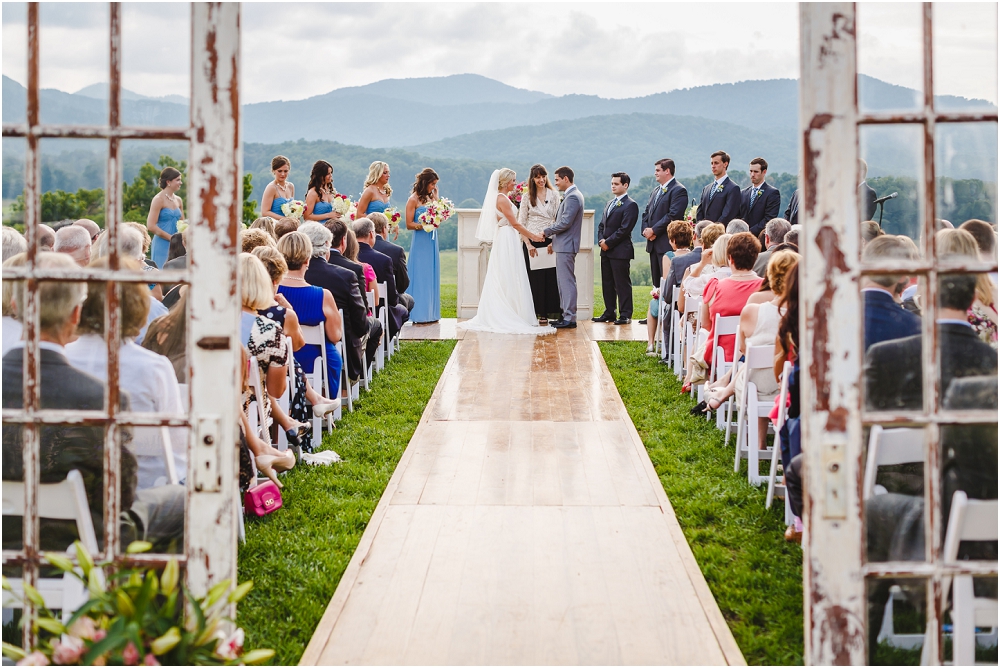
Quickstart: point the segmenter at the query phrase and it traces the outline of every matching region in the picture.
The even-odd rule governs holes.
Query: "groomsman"
[[[683,219],[688,204],[688,193],[686,188],[675,179],[675,162],[671,159],[661,159],[654,164],[654,177],[659,185],[651,192],[647,205],[642,215],[641,233],[647,240],[646,250],[650,257],[652,281],[654,286],[658,287],[662,276],[662,258],[671,248],[666,231],[670,222]]]
[[[741,191],[738,185],[728,177],[727,172],[731,158],[726,152],[720,150],[711,154],[711,171],[716,180],[704,187],[697,213],[698,220],[708,220],[725,225],[739,216],[741,201]]]
[[[633,311],[632,289],[630,277],[630,262],[635,257],[631,235],[639,217],[638,204],[626,194],[630,184],[629,174],[622,172],[612,174],[611,191],[615,196],[605,207],[598,228],[598,243],[601,249],[602,290],[606,311],[600,316],[592,319],[596,322],[614,322],[617,326],[630,324]],[[617,302],[619,318],[614,316]]]
[[[768,166],[765,159],[758,157],[750,161],[749,170],[751,185],[742,191],[740,212],[738,217],[742,219],[748,224],[750,232],[756,236],[764,229],[768,221],[779,216],[780,204],[780,192],[765,181]]]
[[[793,226],[797,224],[798,212],[799,207],[798,203],[799,191],[797,188],[793,193],[790,199],[784,215],[784,219],[790,222]]]

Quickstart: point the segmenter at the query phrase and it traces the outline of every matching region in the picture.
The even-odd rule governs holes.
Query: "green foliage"
[[[784,541],[783,507],[779,500],[769,511],[764,508],[765,487],[749,486],[745,476],[733,473],[733,450],[723,445],[722,436],[713,423],[688,415],[693,402],[679,392],[680,384],[667,368],[644,354],[644,342],[603,342],[599,345],[629,414],[647,450],[699,566],[749,665],[801,665],[803,660],[803,624],[802,553],[799,546]]]
[[[371,392],[363,393],[353,413],[346,413],[334,432],[324,437],[323,448],[333,448],[345,461],[331,466],[298,466],[283,476],[283,507],[279,512],[247,522],[246,541],[238,553],[239,577],[254,580],[255,586],[240,608],[240,620],[247,632],[247,643],[275,647],[277,664],[294,665],[299,659],[334,592],[389,481],[417,425],[456,341],[404,341],[399,352],[375,379]]]
[[[976,218],[993,223],[997,221],[997,184],[973,179],[958,180],[940,177],[937,181],[937,206],[936,217],[948,220],[957,226],[969,219]],[[868,183],[880,197],[896,192],[899,196],[885,203],[881,226],[886,233],[905,235],[915,240],[919,238],[922,227],[921,219],[922,187],[914,178],[891,176],[868,178]],[[875,221],[880,218],[876,212]]]
[[[252,173],[245,173],[243,177],[243,191],[242,214],[243,222],[246,226],[252,224],[257,217],[257,202],[252,198],[253,192],[252,177]]]
[[[232,621],[224,614],[248,593],[253,584],[245,583],[233,590],[229,579],[217,584],[203,598],[195,597],[178,584],[179,570],[177,561],[172,559],[158,576],[154,569],[120,568],[110,571],[111,561],[94,564],[87,550],[79,541],[74,544],[79,571],[66,555],[53,553],[44,555],[50,564],[68,576],[78,578],[87,588],[91,598],[72,614],[65,624],[50,611],[38,591],[23,582],[24,596],[39,611],[33,627],[38,643],[27,652],[18,646],[3,643],[3,655],[20,661],[27,654],[34,665],[53,663],[62,665],[93,664],[130,665],[241,665],[265,662],[274,656],[272,649],[243,652],[243,632],[239,629],[229,639],[223,634],[224,623]],[[134,542],[126,549],[129,554],[147,551],[153,546],[145,542]],[[5,577],[2,588],[12,591]]]
[[[142,165],[131,184],[125,183],[122,194],[124,219],[145,223],[148,216],[152,198],[161,190],[159,183],[160,172],[167,167],[174,167],[182,173],[182,185],[177,195],[185,201],[187,196],[186,169],[187,165],[186,161],[178,161],[168,155],[160,155],[157,167],[148,162]]]
[[[61,220],[87,218],[93,220],[99,225],[103,227],[105,215],[104,210],[104,194],[102,189],[95,189],[91,190],[81,189],[74,193],[57,190],[43,193],[40,198],[41,208],[41,218],[43,222],[56,222]],[[25,208],[24,194],[18,196],[11,208],[11,213],[20,214],[22,221]]]

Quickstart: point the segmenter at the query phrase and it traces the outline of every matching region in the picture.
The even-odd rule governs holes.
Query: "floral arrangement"
[[[3,655],[17,661],[17,665],[241,665],[262,663],[272,658],[275,652],[269,648],[243,652],[244,631],[238,627],[230,636],[223,630],[231,620],[223,615],[228,608],[246,596],[253,586],[249,581],[231,590],[231,580],[226,580],[212,587],[205,597],[195,598],[180,584],[178,562],[172,558],[159,575],[152,569],[120,568],[106,582],[103,569],[112,562],[95,563],[79,540],[74,545],[78,567],[65,554],[48,553],[44,556],[52,566],[78,579],[87,587],[90,599],[64,623],[48,610],[42,597],[34,587],[24,583],[24,595],[35,607],[38,616],[33,622],[38,644],[29,652],[7,643],[2,644]],[[151,549],[151,543],[137,541],[128,546],[127,552],[133,554]],[[3,589],[14,593],[7,580],[3,577]]]
[[[349,196],[338,193],[333,195],[331,203],[333,211],[344,216],[349,213],[354,205]]]
[[[388,207],[383,212],[388,221],[389,227],[389,231],[392,232],[398,231],[399,224],[402,219],[402,214],[394,207]]]
[[[454,204],[450,199],[444,198],[440,198],[427,204],[427,210],[418,216],[418,221],[422,226],[425,232],[431,232],[435,230],[453,215],[454,211]]]
[[[523,198],[528,190],[527,181],[522,181],[515,184],[513,189],[510,194],[511,201],[519,208]]]
[[[684,220],[693,226],[696,225],[697,219],[696,217],[699,205],[692,205],[688,210],[684,218]]]
[[[284,216],[294,219],[299,220],[304,212],[305,204],[300,200],[291,200],[281,205],[281,211]]]

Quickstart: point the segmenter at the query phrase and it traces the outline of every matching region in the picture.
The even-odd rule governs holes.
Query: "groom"
[[[558,209],[555,223],[550,227],[543,230],[542,235],[547,238],[553,238],[553,246],[556,256],[556,270],[562,317],[557,321],[549,323],[556,328],[576,328],[577,290],[575,271],[575,258],[580,249],[584,204],[584,198],[577,187],[573,184],[574,173],[571,168],[564,166],[555,170],[555,186],[564,193],[564,197]]]

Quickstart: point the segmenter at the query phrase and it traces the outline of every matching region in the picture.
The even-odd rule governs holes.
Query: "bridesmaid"
[[[286,181],[290,171],[290,160],[280,154],[271,160],[271,171],[274,176],[274,180],[266,186],[262,196],[261,205],[261,215],[277,219],[285,217],[281,210],[281,206],[294,199],[295,189],[293,183]]]
[[[333,211],[331,200],[336,191],[333,186],[333,168],[327,161],[319,160],[312,166],[305,202],[304,216],[305,220],[318,222],[324,224],[331,220],[339,219],[341,214]]]
[[[418,324],[440,321],[440,264],[438,240],[436,231],[426,232],[416,219],[427,209],[427,204],[438,198],[438,176],[431,168],[424,168],[415,178],[411,194],[407,201],[405,212],[406,227],[413,232],[409,260],[410,284],[406,291],[414,299],[414,306],[410,314],[410,322]]]
[[[182,199],[176,195],[182,184],[182,175],[178,170],[172,167],[167,167],[162,170],[159,178],[160,192],[152,199],[146,225],[149,232],[153,237],[151,249],[151,258],[158,268],[162,268],[167,260],[171,236],[177,232],[178,222],[183,218]]]
[[[372,212],[383,213],[389,206],[389,201],[392,190],[388,183],[390,176],[390,171],[387,163],[380,161],[376,161],[370,164],[368,176],[365,181],[361,197],[357,204],[358,218],[362,217]]]

